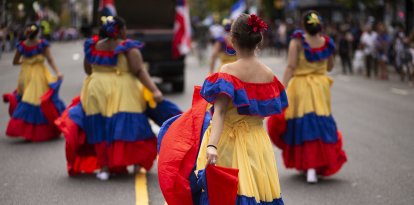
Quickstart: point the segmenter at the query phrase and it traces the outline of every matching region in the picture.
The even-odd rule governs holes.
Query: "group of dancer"
[[[126,167],[131,165],[138,171],[141,167],[150,170],[158,154],[158,175],[161,189],[168,204],[172,205],[193,204],[283,204],[272,142],[282,150],[285,166],[306,173],[307,182],[316,183],[319,176],[329,176],[338,172],[347,159],[342,147],[342,137],[331,114],[330,87],[333,81],[326,73],[332,69],[335,46],[330,38],[322,34],[321,16],[315,11],[308,11],[303,16],[303,30],[296,31],[290,44],[287,66],[281,83],[270,68],[262,63],[255,53],[268,27],[258,16],[243,14],[233,22],[227,22],[227,33],[214,44],[210,75],[206,78],[202,87],[195,87],[192,107],[184,113],[174,104],[165,99],[144,68],[140,50],[142,43],[126,38],[126,24],[120,17],[102,17],[101,35],[85,41],[84,50],[85,54],[84,67],[86,75],[80,95],[66,108],[57,95],[63,78],[52,58],[48,42],[37,37],[40,28],[33,24],[27,27],[27,40],[20,42],[13,63],[22,67],[16,91],[4,95],[4,100],[10,103],[9,109],[11,117],[6,133],[10,137],[21,137],[33,142],[53,139],[63,133],[66,141],[66,153],[68,173],[72,175],[83,173],[96,173],[99,180],[108,180],[111,173],[126,173]],[[149,119],[161,126],[158,141],[150,126]],[[214,64],[218,56],[225,61],[215,73]],[[51,76],[44,62],[45,58],[57,76]],[[268,117],[266,133],[263,122]]]

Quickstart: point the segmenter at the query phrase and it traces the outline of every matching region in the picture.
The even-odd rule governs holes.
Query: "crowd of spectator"
[[[336,52],[337,56],[340,60],[343,74],[348,75],[357,74],[364,75],[368,78],[374,77],[381,80],[388,80],[391,73],[397,73],[401,81],[408,81],[411,85],[414,80],[414,32],[406,33],[403,25],[397,23],[392,26],[388,26],[381,22],[371,21],[361,25],[358,23],[352,23],[330,24],[325,27],[324,33],[331,37],[336,43],[337,50]],[[284,22],[280,21],[276,21],[272,26],[272,30],[268,34],[266,47],[271,48],[279,54],[287,48],[291,33],[299,27],[289,19]]]

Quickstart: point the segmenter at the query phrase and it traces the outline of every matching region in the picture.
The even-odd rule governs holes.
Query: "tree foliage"
[[[235,0],[207,0],[207,3],[208,7],[211,11],[218,12],[228,12],[229,8],[237,1]]]
[[[33,9],[33,0],[9,0],[5,1],[7,2],[8,11],[11,12],[16,12],[18,4],[23,3],[24,7],[25,15],[26,13],[25,18],[31,19],[34,18],[35,13]],[[52,10],[58,13],[61,11],[61,4],[63,0],[37,0],[38,3],[43,7],[47,7]]]

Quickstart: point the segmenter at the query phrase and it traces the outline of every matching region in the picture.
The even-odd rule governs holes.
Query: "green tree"
[[[6,0],[7,7],[9,12],[17,12],[17,8],[18,4],[23,3],[24,7],[25,14],[26,14],[24,18],[27,19],[33,19],[35,15],[35,13],[33,9],[33,0]],[[37,1],[42,7],[45,6],[49,7],[52,10],[58,13],[61,11],[61,4],[63,0],[37,0]]]
[[[189,1],[190,11],[190,15],[193,16],[197,16],[201,18],[205,18],[209,13],[209,9],[206,1],[204,0],[191,0]]]
[[[207,0],[207,4],[209,9],[214,12],[220,12],[218,13],[228,12],[230,7],[237,1],[235,0]]]

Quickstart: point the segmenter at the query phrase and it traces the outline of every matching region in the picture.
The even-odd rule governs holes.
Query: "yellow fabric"
[[[101,114],[106,117],[110,117],[119,112],[123,112],[142,113],[146,108],[146,103],[143,94],[143,89],[144,87],[136,77],[129,72],[126,57],[122,54],[118,54],[118,61],[116,66],[110,66],[92,65],[92,73],[85,81],[82,89],[81,96],[82,105],[87,115]]]
[[[315,62],[309,62],[304,55],[304,51],[300,52],[300,53],[297,66],[294,72],[294,76],[298,75],[317,74],[326,74],[328,66],[328,60],[324,60]]]
[[[331,101],[330,88],[333,82],[332,78],[326,75],[327,69],[327,60],[316,62],[308,62],[302,52],[299,58],[299,62],[294,72],[293,76],[289,82],[286,91],[288,98],[289,105],[285,114],[286,119],[302,117],[307,113],[314,112],[319,116],[329,116],[331,113]]]
[[[40,97],[47,92],[49,88],[49,84],[54,82],[58,79],[52,75],[45,64],[45,57],[40,54],[29,58],[25,57],[22,58],[22,63],[21,70],[18,81],[17,91],[22,97],[22,101],[34,105],[40,105]]]
[[[147,100],[148,104],[149,107],[154,109],[155,107],[156,109],[157,104],[153,97],[153,93],[151,91],[144,87],[143,92],[144,98],[146,102]]]
[[[218,154],[217,165],[220,166],[239,169],[239,176],[238,195],[250,197],[255,197],[257,202],[263,201],[267,202],[271,202],[275,199],[280,198],[280,187],[276,162],[271,142],[263,126],[263,118],[253,116],[239,115],[236,108],[230,105],[226,113],[224,128],[218,144]],[[211,124],[205,133],[197,160],[197,170],[205,169],[206,162],[206,150],[210,136]]]
[[[225,52],[226,51],[222,51],[219,53],[219,57],[221,62],[219,68],[217,69],[219,73],[220,72],[223,65],[237,61],[237,56],[235,55],[230,55]]]

